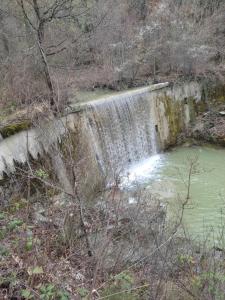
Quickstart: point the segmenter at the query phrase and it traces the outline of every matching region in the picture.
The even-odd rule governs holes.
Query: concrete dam
[[[65,137],[69,132],[73,134],[75,144],[83,144],[76,159],[83,162],[78,164],[78,169],[86,165],[82,174],[84,183],[88,186],[97,173],[101,175],[106,174],[118,174],[132,163],[151,156],[175,144],[179,135],[187,130],[190,123],[194,122],[197,104],[201,102],[202,96],[202,89],[199,83],[193,82],[170,86],[167,82],[120,93],[84,103],[79,106],[75,105],[71,112],[61,118],[28,130],[22,131],[0,141],[0,178],[15,172],[17,164],[26,164],[30,158],[36,160],[47,155],[53,156],[52,148],[56,145],[66,143]],[[54,167],[62,169],[62,163],[57,163],[56,156],[54,160]],[[56,174],[60,174],[60,170],[58,169]],[[78,133],[79,138],[75,137]]]

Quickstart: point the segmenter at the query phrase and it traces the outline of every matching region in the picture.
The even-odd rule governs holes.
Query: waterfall
[[[70,131],[80,135],[79,139],[84,139],[88,151],[82,148],[83,153],[77,158],[87,163],[87,167],[91,170],[96,170],[96,166],[106,176],[117,175],[131,167],[135,163],[151,157],[160,150],[166,149],[167,147],[176,143],[176,138],[183,130],[187,130],[190,121],[194,120],[191,114],[191,104],[194,98],[196,103],[200,103],[201,99],[201,87],[198,83],[192,82],[170,88],[168,83],[163,83],[122,93],[118,93],[111,96],[103,97],[97,100],[88,102],[70,107],[71,110],[65,111],[64,117],[39,124],[39,127],[20,132],[5,139],[0,136],[0,181],[6,172],[7,176],[15,172],[17,163],[24,164],[28,161],[30,156],[34,159],[38,159],[46,154],[52,154],[52,147],[61,142],[64,143],[64,136]],[[61,169],[61,163],[57,163],[57,156],[55,162]],[[87,158],[87,153],[91,158],[89,162]],[[87,180],[91,180],[86,175]]]
[[[89,102],[85,115],[86,117],[87,126],[96,156],[105,173],[110,172],[108,173],[118,174],[133,163],[157,153],[157,133],[155,127],[153,106],[149,98],[149,89],[144,88],[138,90],[104,98],[100,100]]]

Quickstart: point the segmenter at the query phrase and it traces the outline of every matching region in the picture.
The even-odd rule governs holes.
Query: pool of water
[[[157,155],[132,166],[127,172],[127,175],[124,180],[124,185],[131,188],[138,184],[150,190],[163,201],[168,204],[168,209],[169,215],[174,217],[180,214],[180,210],[183,203],[188,199],[187,204],[185,205],[183,221],[184,227],[191,236],[204,238],[210,235],[210,239],[220,242],[220,234],[225,224],[225,149],[208,146],[202,147],[182,147],[176,148],[169,152],[164,154]],[[190,188],[189,198],[188,195],[188,184]],[[191,174],[189,181],[189,173]]]

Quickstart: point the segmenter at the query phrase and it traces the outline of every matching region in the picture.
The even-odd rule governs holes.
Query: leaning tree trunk
[[[49,69],[47,60],[46,55],[41,44],[39,40],[38,41],[38,45],[41,56],[41,61],[42,59],[43,66],[46,82],[50,92],[50,103],[51,107],[55,109],[56,102],[55,101],[55,94],[53,84],[51,78]]]

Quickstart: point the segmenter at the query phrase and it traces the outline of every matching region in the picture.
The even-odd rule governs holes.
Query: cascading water
[[[153,155],[157,153],[160,146],[160,151],[175,143],[175,139],[181,130],[185,130],[191,121],[190,108],[185,103],[189,98],[198,102],[201,101],[201,89],[200,85],[194,82],[172,87],[166,82],[112,96],[108,96],[97,100],[75,105],[74,111],[66,110],[64,117],[40,124],[40,128],[33,128],[27,131],[23,131],[8,138],[2,140],[0,135],[0,179],[4,177],[4,173],[10,174],[16,171],[15,163],[24,164],[28,161],[30,156],[37,159],[47,153],[51,153],[53,145],[63,141],[63,137],[70,131],[75,132],[78,127],[80,135],[84,138],[87,143],[87,151],[83,153],[83,160],[87,159],[87,154],[91,161],[89,164],[90,169],[96,170],[96,162],[95,158],[97,158],[98,166],[103,172],[105,176],[117,175],[124,171],[130,170],[133,175],[133,165],[144,160],[142,159],[151,158],[149,162],[153,167],[153,163],[158,161]],[[168,117],[168,112],[173,114]],[[168,107],[168,98],[170,102]]]
[[[157,133],[155,127],[153,106],[148,98],[149,92],[147,89],[142,89],[131,92],[109,97],[96,101],[90,102],[87,109],[86,120],[89,133],[92,140],[97,159],[105,173],[110,173],[117,174],[126,169],[129,165],[148,157],[157,153]]]

